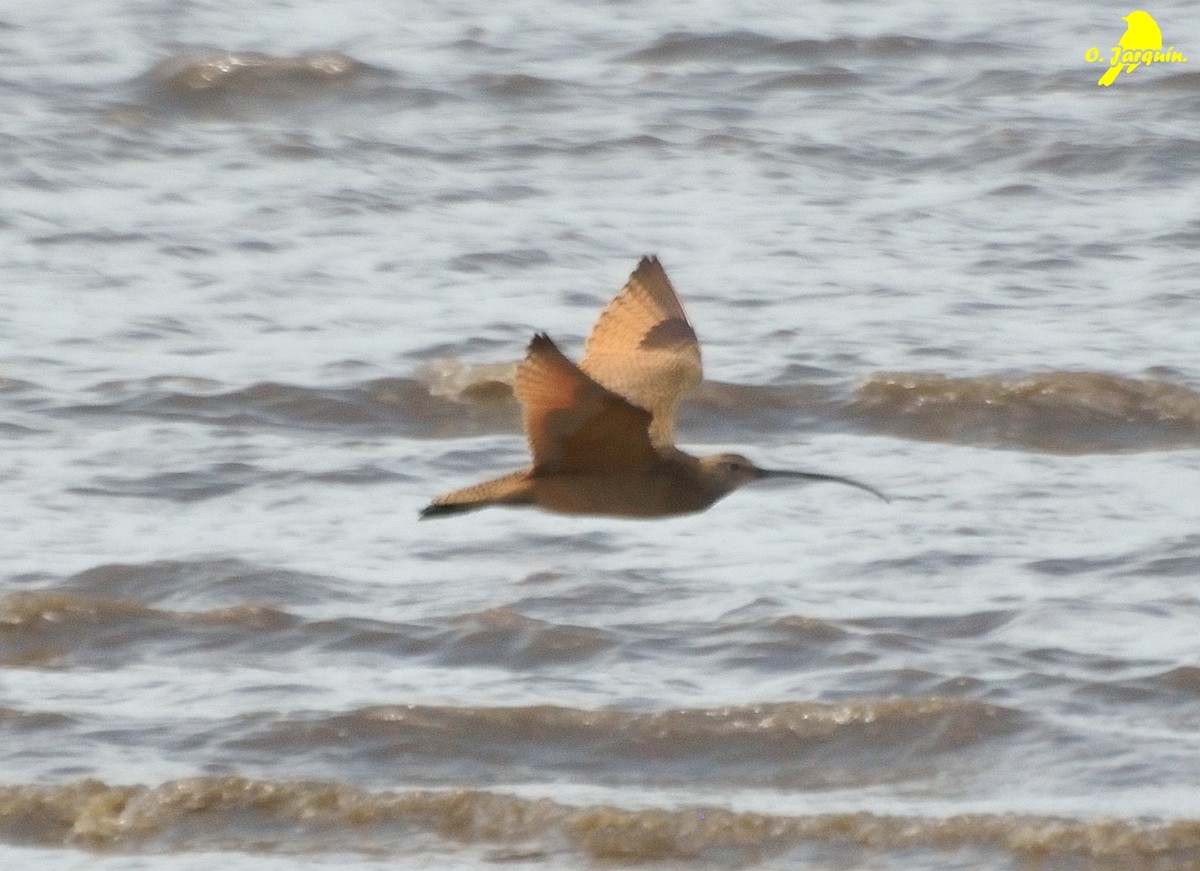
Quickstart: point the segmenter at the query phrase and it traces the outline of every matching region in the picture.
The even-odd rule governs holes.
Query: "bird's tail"
[[[420,512],[419,519],[424,519],[448,516],[465,513],[494,505],[528,505],[534,503],[530,489],[527,471],[520,471],[476,485],[451,492],[435,499]]]
[[[1119,63],[1111,66],[1099,80],[1098,85],[1107,87],[1111,85],[1118,75],[1124,68],[1124,64]]]
[[[485,507],[492,503],[481,502],[469,503],[446,503],[434,501],[422,509],[419,515],[420,520],[465,513]]]

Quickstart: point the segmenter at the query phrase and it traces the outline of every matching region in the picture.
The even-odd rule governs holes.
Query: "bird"
[[[879,490],[849,478],[813,472],[764,469],[736,452],[697,457],[676,448],[673,433],[676,412],[684,395],[702,380],[700,344],[665,270],[656,256],[643,256],[627,282],[601,314],[586,343],[581,364],[570,361],[546,333],[536,333],[516,370],[514,386],[533,462],[527,468],[437,497],[420,512],[420,520],[455,515],[491,506],[533,506],[560,514],[639,518],[673,517],[702,511],[746,483],[767,478],[788,478],[850,485],[887,501]]]
[[[1120,48],[1130,50],[1157,50],[1162,48],[1162,38],[1161,31],[1155,19],[1143,10],[1135,10],[1121,19],[1127,22],[1127,29],[1118,42]],[[1131,72],[1140,64],[1136,62],[1128,64],[1113,63],[1098,81],[1098,85],[1109,87],[1123,69],[1127,73]]]

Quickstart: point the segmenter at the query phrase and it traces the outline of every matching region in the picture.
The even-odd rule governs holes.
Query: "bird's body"
[[[876,490],[849,479],[816,473],[764,471],[736,453],[696,458],[673,445],[674,414],[684,394],[701,380],[700,344],[658,259],[644,257],[623,289],[603,312],[587,342],[583,362],[575,366],[544,333],[534,337],[517,372],[514,391],[520,403],[533,461],[529,468],[438,497],[421,512],[422,518],[456,514],[493,505],[530,505],[558,513],[643,518],[672,516],[702,511],[740,485],[760,477],[795,477],[849,484],[881,496]]]
[[[1157,50],[1162,49],[1162,38],[1161,31],[1156,21],[1144,10],[1136,10],[1121,19],[1127,22],[1127,29],[1118,42],[1119,48],[1134,51]],[[1098,85],[1107,87],[1111,85],[1122,71],[1129,73],[1139,66],[1140,62],[1124,63],[1119,61],[1119,55],[1116,60],[1098,81]]]
[[[640,470],[631,470],[609,474],[587,473],[543,474],[529,468],[449,494],[426,509],[423,516],[456,513],[490,505],[532,505],[561,514],[650,518],[695,512],[708,507],[724,493],[712,493],[697,470],[698,460],[683,454],[678,462],[664,461]]]

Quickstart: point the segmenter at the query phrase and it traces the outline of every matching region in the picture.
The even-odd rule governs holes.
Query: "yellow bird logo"
[[[1151,52],[1162,49],[1162,34],[1159,26],[1153,17],[1143,10],[1136,10],[1121,19],[1127,22],[1127,28],[1113,54],[1112,65],[1098,81],[1098,85],[1107,87],[1111,85],[1122,71],[1129,73],[1141,65],[1142,52]]]

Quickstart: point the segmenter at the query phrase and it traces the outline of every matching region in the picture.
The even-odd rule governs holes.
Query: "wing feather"
[[[661,459],[650,439],[651,414],[597,383],[567,358],[545,334],[539,334],[529,344],[527,354],[516,372],[515,392],[523,410],[523,421],[533,459],[533,474],[556,473],[618,473],[644,469]]]
[[[676,413],[683,396],[702,380],[702,365],[699,343],[678,297],[658,259],[644,256],[627,283],[602,313],[586,343],[581,369],[602,386],[651,413],[650,438],[659,447],[673,445],[673,430]]]

